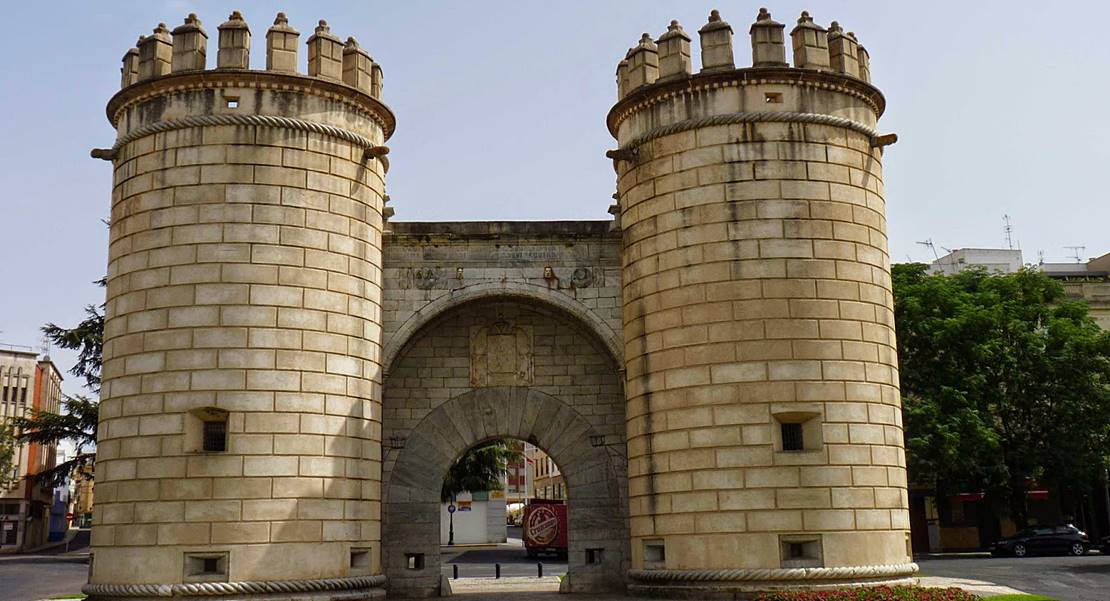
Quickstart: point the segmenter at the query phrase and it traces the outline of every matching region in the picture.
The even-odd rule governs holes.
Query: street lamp
[[[453,492],[451,496],[451,503],[448,508],[449,518],[449,540],[447,544],[450,546],[454,546],[454,534],[453,517],[456,507],[456,494]]]

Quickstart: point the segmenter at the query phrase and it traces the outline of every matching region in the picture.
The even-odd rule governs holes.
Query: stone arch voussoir
[[[389,336],[384,345],[382,366],[388,371],[407,343],[424,327],[440,316],[459,306],[473,301],[486,299],[525,300],[555,308],[575,318],[599,339],[617,366],[622,366],[623,348],[619,335],[610,324],[585,305],[562,292],[543,286],[522,282],[507,281],[503,282],[485,282],[452,290],[433,300],[414,312]]]
[[[529,441],[546,451],[564,472],[568,490],[570,518],[570,549],[568,581],[572,590],[591,591],[621,588],[628,559],[626,502],[620,485],[618,467],[624,467],[605,446],[592,443],[600,435],[587,419],[563,401],[534,389],[522,387],[490,387],[471,390],[436,407],[412,429],[397,458],[384,491],[383,561],[391,589],[402,594],[426,595],[439,593],[439,489],[450,464],[471,447],[491,439],[509,437]],[[605,548],[602,564],[585,564],[586,546]],[[407,554],[424,554],[424,570],[407,570]]]

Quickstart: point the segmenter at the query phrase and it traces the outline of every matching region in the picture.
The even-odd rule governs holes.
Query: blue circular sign
[[[456,510],[456,506],[453,504],[449,504],[447,510],[450,513],[454,513]]]

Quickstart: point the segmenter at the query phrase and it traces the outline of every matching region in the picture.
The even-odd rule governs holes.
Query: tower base
[[[306,580],[219,582],[176,584],[88,584],[81,589],[87,596],[87,601],[163,601],[170,599],[177,601],[217,601],[221,599],[248,599],[260,601],[359,601],[385,599],[385,576],[370,576]]]

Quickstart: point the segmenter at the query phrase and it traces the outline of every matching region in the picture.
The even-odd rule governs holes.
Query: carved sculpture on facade
[[[471,330],[471,385],[476,388],[488,386],[513,386],[530,385],[533,381],[533,338],[531,328],[527,326],[515,326],[502,319],[487,326],[474,326]]]

